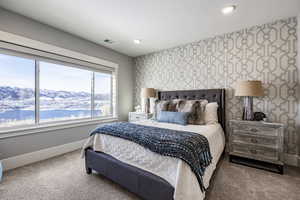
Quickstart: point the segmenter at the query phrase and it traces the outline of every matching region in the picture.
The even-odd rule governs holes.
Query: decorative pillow
[[[157,117],[161,111],[166,111],[168,110],[168,106],[170,102],[171,101],[162,101],[156,100],[155,103],[155,107],[153,115],[153,118],[154,120],[158,118]]]
[[[181,100],[182,101],[181,99],[180,99],[175,99],[171,100],[168,106],[168,107],[167,111],[171,111],[175,112],[179,111],[177,109],[177,107]]]
[[[195,124],[195,123],[197,119],[197,110],[200,105],[199,101],[197,100],[181,100],[177,105],[177,111],[180,112],[185,112],[189,113],[188,120],[188,124]]]
[[[187,121],[189,114],[188,112],[177,112],[165,111],[161,111],[158,116],[157,121],[160,122],[172,123],[176,124],[185,125],[187,124]]]
[[[217,102],[211,102],[213,103],[208,103],[205,108],[205,115],[204,113],[205,124],[214,124],[218,123],[218,116],[217,109],[218,111],[218,106]]]
[[[197,112],[197,118],[194,124],[199,125],[204,125],[205,123],[205,110],[206,106],[208,103],[208,101],[206,100],[199,100],[199,104],[200,104],[196,112]]]

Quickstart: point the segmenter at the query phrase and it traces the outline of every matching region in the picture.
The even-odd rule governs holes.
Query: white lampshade
[[[256,97],[263,96],[264,92],[263,94],[262,82],[261,81],[257,81],[251,80],[253,81],[248,81],[242,80],[244,81],[239,81],[236,83],[235,92],[235,96],[243,96]]]
[[[141,97],[144,98],[149,98],[157,96],[156,95],[155,89],[153,88],[142,88],[141,93]]]

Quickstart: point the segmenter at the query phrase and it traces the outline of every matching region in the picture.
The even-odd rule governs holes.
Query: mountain
[[[33,98],[34,96],[34,91],[33,89],[25,88],[10,87],[6,87],[0,86],[0,100],[11,100],[26,99]]]
[[[0,86],[0,100],[12,100],[10,101],[19,100],[24,100],[34,98],[35,94],[35,93],[34,89],[26,88],[12,87],[4,86]],[[47,90],[42,90],[44,89],[40,90],[40,97],[50,98],[52,99],[56,98],[60,98],[64,99],[71,98],[75,99],[76,98],[80,99],[84,98],[88,98],[92,95],[91,94],[86,92],[75,92],[63,91]],[[110,95],[108,94],[95,94],[95,99],[98,100],[108,100],[110,99]]]

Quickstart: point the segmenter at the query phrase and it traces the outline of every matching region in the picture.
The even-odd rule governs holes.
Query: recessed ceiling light
[[[227,15],[233,12],[236,8],[236,6],[234,5],[231,5],[227,6],[222,9],[222,13],[225,15]]]
[[[136,39],[132,41],[136,44],[140,44],[142,42],[140,41],[142,40]]]

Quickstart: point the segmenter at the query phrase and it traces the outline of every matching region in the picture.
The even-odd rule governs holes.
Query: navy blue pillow
[[[158,116],[157,121],[160,122],[172,123],[176,124],[185,125],[187,124],[188,118],[189,113],[187,112],[177,112],[165,111],[161,111]]]

